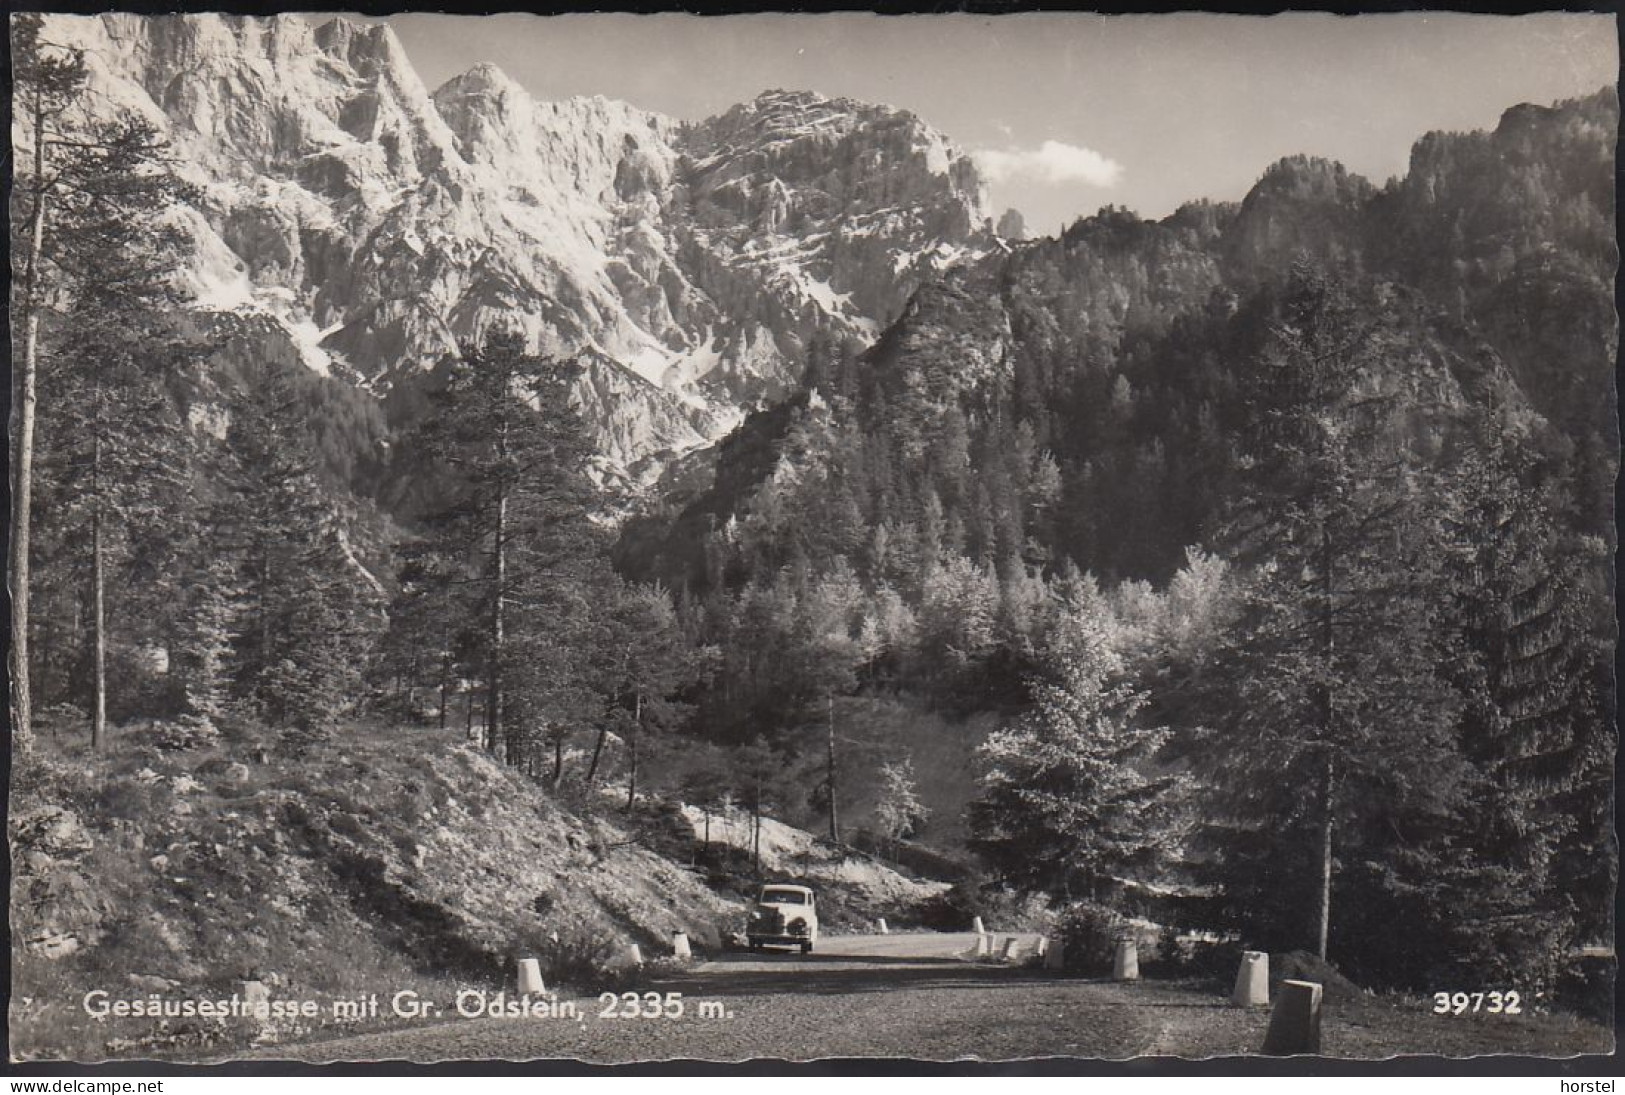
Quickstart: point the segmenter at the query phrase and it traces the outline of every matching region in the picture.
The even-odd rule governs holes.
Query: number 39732
[[[1470,1012],[1477,1013],[1514,1015],[1522,1013],[1520,993],[1513,991],[1491,991],[1487,992],[1438,992],[1433,995],[1433,1013],[1437,1015],[1450,1015],[1459,1016]]]

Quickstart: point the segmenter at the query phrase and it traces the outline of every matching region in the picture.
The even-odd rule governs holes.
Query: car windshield
[[[763,889],[760,899],[761,903],[781,904],[794,904],[798,905],[808,903],[808,896],[800,891],[773,889]]]

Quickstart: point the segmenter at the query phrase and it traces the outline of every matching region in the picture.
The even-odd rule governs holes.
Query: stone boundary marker
[[[1241,960],[1230,1002],[1238,1007],[1266,1006],[1269,1002],[1268,975],[1269,957],[1266,952],[1245,951]]]
[[[978,935],[986,935],[986,930],[983,919],[980,915],[973,918],[973,931]]]
[[[1013,935],[1006,937],[1000,955],[1000,959],[1007,962],[1013,960],[1019,943],[1019,938]]]
[[[1278,1056],[1319,1053],[1321,1044],[1322,984],[1284,979],[1280,984],[1262,1049],[1262,1054]]]
[[[691,960],[693,956],[689,940],[685,932],[677,931],[673,933],[673,952],[675,957],[680,960]]]
[[[632,967],[641,967],[644,961],[641,953],[641,949],[638,944],[634,943],[629,945],[626,953],[628,965]]]
[[[540,995],[546,992],[544,981],[541,974],[538,960],[534,958],[523,958],[518,961],[517,988],[520,995]]]
[[[890,934],[886,920],[882,917],[877,919],[877,926],[878,934],[885,935]]]
[[[1045,968],[1049,970],[1064,970],[1065,956],[1065,940],[1058,938],[1047,945],[1045,956]]]

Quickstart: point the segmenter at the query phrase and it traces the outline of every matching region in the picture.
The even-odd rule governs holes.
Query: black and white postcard
[[[12,1063],[978,1061],[1276,1058],[1568,1058],[1614,1052],[1617,64],[1612,13],[1199,14],[25,14],[11,14],[10,1052]]]

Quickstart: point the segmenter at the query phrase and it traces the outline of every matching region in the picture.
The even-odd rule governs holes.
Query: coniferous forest
[[[1318,158],[1280,160],[1240,203],[1194,203],[1157,222],[1109,206],[1050,237],[1006,242],[924,281],[871,345],[814,334],[799,382],[643,492],[604,476],[578,394],[588,359],[549,351],[502,322],[386,391],[307,369],[244,314],[202,309],[179,287],[190,244],[173,212],[196,200],[159,133],[90,102],[84,56],[53,45],[38,19],[14,20],[12,679],[14,802],[69,802],[90,826],[153,755],[315,766],[379,736],[409,766],[432,732],[458,737],[573,813],[633,817],[639,841],[678,805],[778,819],[895,864],[950,863],[933,915],[944,921],[1021,904],[1082,925],[1127,918],[1325,959],[1362,986],[1420,991],[1491,980],[1563,1002],[1578,949],[1612,942],[1617,849],[1613,841],[1616,401],[1614,93],[1508,111],[1495,131],[1422,136],[1404,177],[1379,186]]]

